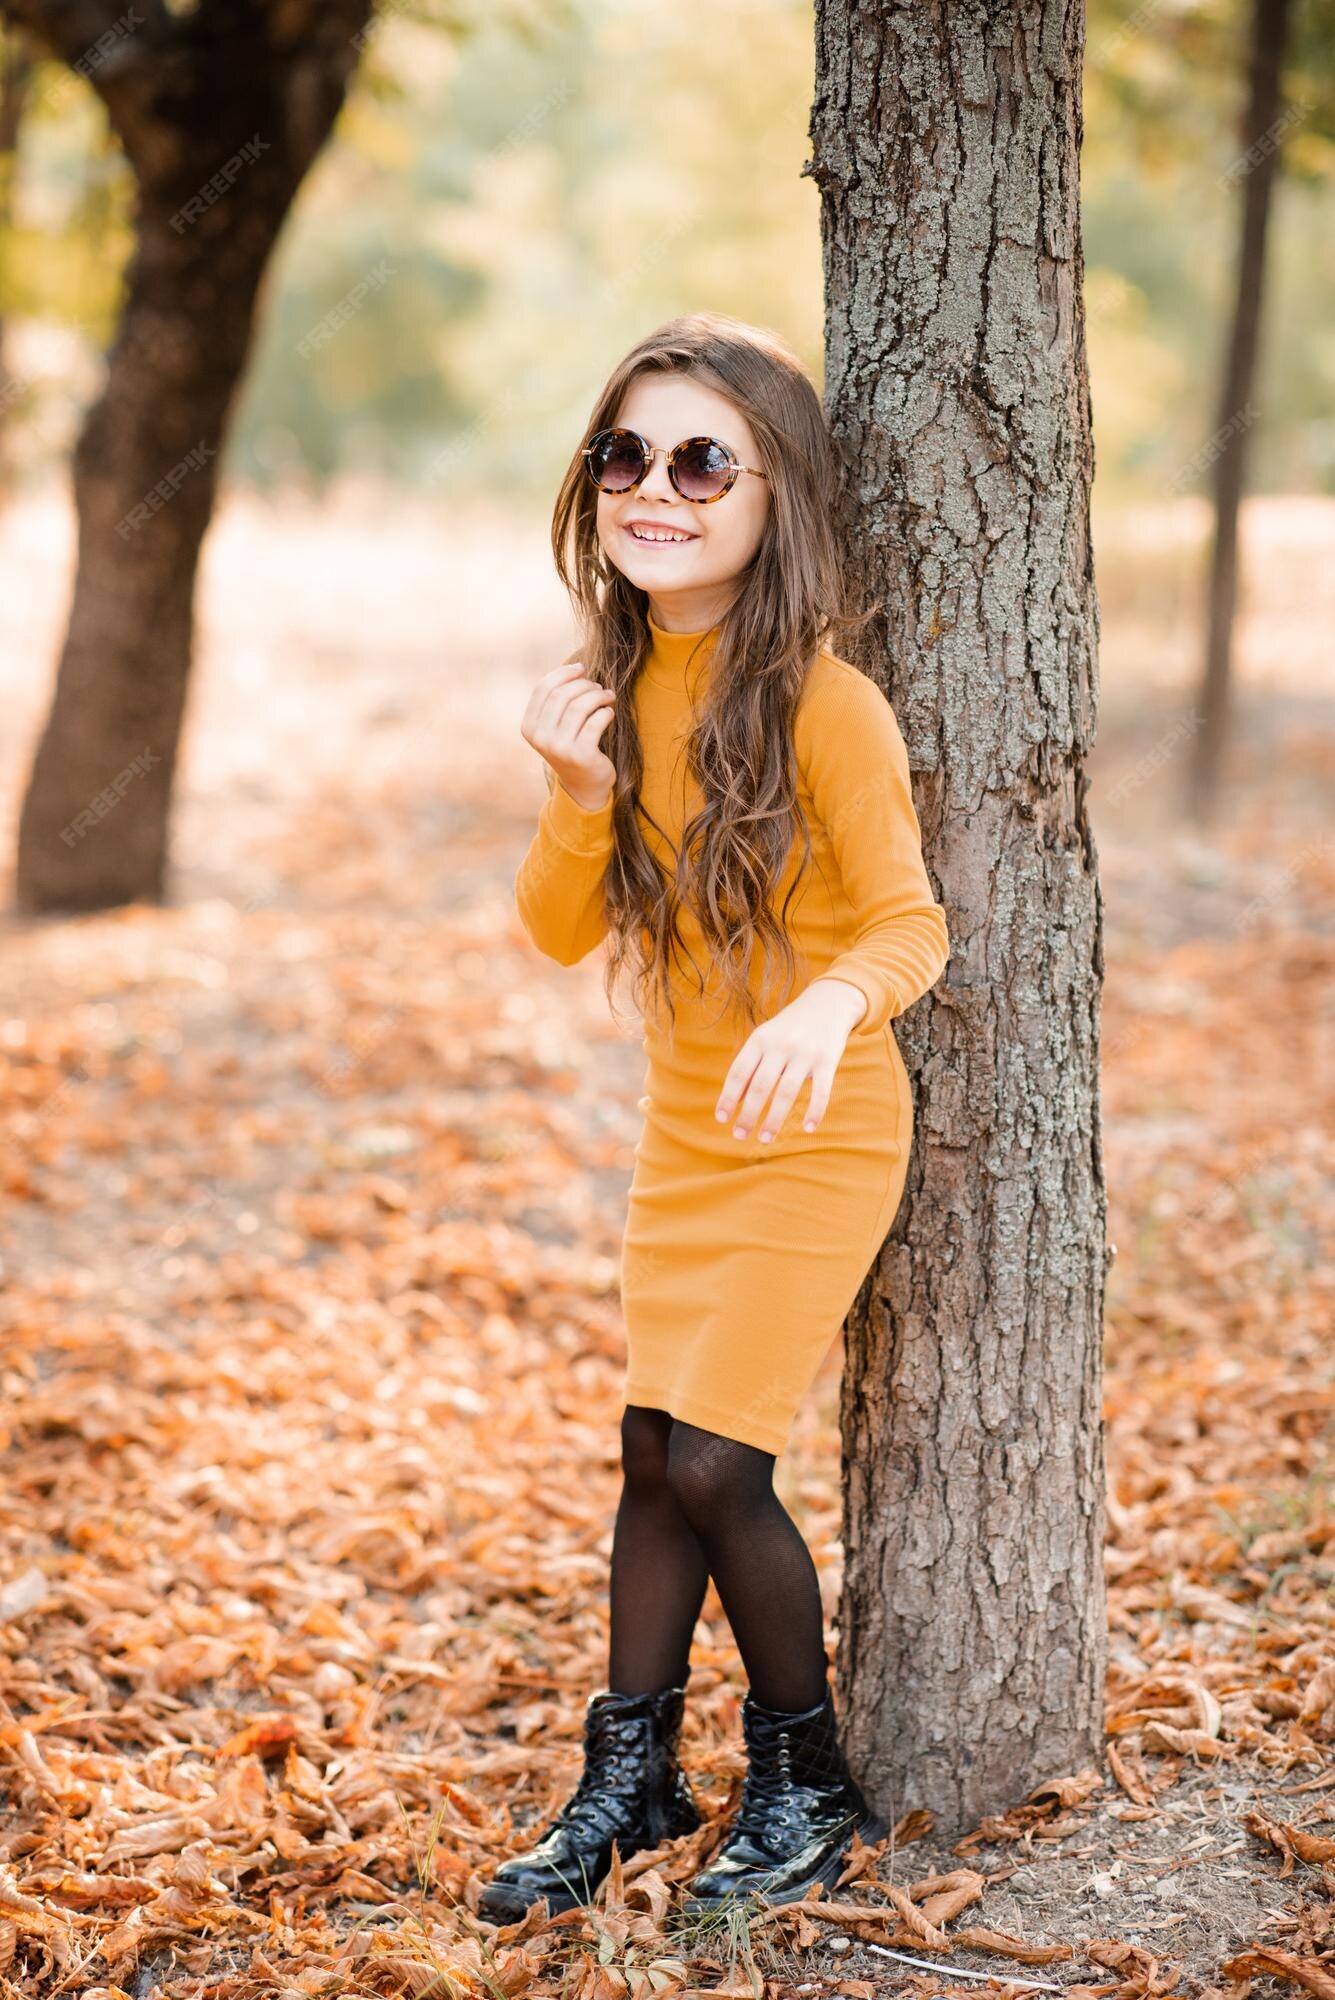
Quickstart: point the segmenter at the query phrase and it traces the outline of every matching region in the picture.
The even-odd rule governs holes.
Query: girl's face
[[[656,456],[642,484],[624,493],[598,493],[596,523],[600,543],[607,560],[648,595],[650,615],[664,629],[682,632],[704,631],[723,616],[735,594],[739,577],[759,548],[770,506],[769,481],[746,471],[739,474],[731,490],[716,502],[697,503],[684,500],[671,485],[664,456]],[[647,372],[631,382],[611,423],[637,431],[651,447],[667,449],[692,436],[711,436],[730,446],[744,466],[760,464],[755,437],[744,415],[724,395],[686,374]],[[654,541],[637,537],[636,529],[668,538]]]

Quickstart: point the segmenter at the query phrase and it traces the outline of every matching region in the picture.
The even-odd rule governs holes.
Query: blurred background
[[[685,307],[716,307],[780,329],[820,380],[822,309],[817,189],[801,177],[815,68],[810,8],[790,0],[665,6],[586,4],[466,9],[430,22],[404,7],[375,16],[338,130],[310,172],[272,263],[262,322],[223,468],[229,484],[272,499],[318,499],[358,483],[542,516],[603,373],[644,330]],[[1237,138],[1250,10],[1235,0],[1172,0],[1136,10],[1093,0],[1088,12],[1083,169],[1085,297],[1098,441],[1098,499],[1107,513],[1151,504],[1208,433],[1237,273]],[[134,184],[89,84],[54,63],[37,63],[19,97],[19,157],[6,157],[4,258],[6,486],[24,490],[63,465],[116,320]],[[1298,9],[1284,71],[1291,104],[1267,256],[1264,349],[1249,481],[1256,494],[1335,495],[1335,334],[1330,330],[1332,139],[1321,111],[1332,48]],[[298,343],[360,280],[382,272],[334,339],[303,356]],[[468,444],[486,428],[485,467]]]
[[[792,0],[664,7],[578,0],[556,6],[389,8],[372,17],[342,115],[299,190],[266,273],[254,343],[220,459],[220,497],[204,549],[190,729],[181,759],[176,866],[199,859],[189,800],[260,757],[255,696],[270,750],[290,732],[303,754],[270,775],[300,783],[349,727],[364,759],[426,753],[416,727],[402,747],[389,734],[394,689],[420,722],[456,714],[468,730],[503,683],[508,744],[514,686],[559,655],[566,630],[545,544],[550,501],[603,375],[644,330],[686,307],[717,307],[777,328],[821,382],[822,310],[818,191],[802,169],[814,72],[811,11]],[[1239,281],[1239,139],[1252,11],[1239,0],[1167,0],[1132,10],[1091,0],[1084,81],[1083,222],[1087,332],[1096,442],[1095,537],[1102,620],[1103,730],[1165,720],[1202,675],[1213,430]],[[131,242],[134,180],[92,88],[10,25],[0,132],[0,553],[7,704],[4,845],[8,847],[66,616],[72,556],[66,465],[116,325]],[[1280,160],[1270,204],[1247,460],[1234,683],[1245,702],[1241,750],[1295,718],[1310,756],[1308,703],[1325,689],[1335,536],[1335,255],[1330,25],[1317,6],[1296,6],[1285,39]],[[1136,816],[1181,794],[1179,769],[1137,792]],[[242,745],[224,725],[229,690],[246,715]],[[312,700],[323,710],[318,743],[305,729]]]
[[[215,644],[254,659],[269,686],[284,679],[278,631],[228,632],[226,565],[282,569],[282,627],[299,617],[310,644],[362,659],[362,631],[348,628],[349,540],[367,556],[354,566],[356,603],[381,634],[381,670],[411,625],[436,633],[435,678],[466,639],[455,621],[492,594],[458,605],[443,580],[466,547],[463,575],[493,578],[501,630],[523,598],[544,594],[544,520],[603,374],[644,330],[686,307],[717,307],[780,330],[821,382],[822,297],[817,189],[801,175],[814,70],[811,10],[790,0],[664,7],[581,0],[556,6],[388,8],[372,18],[345,108],[299,192],[270,262],[254,346],[219,467],[224,495],[207,552],[202,679],[219,670]],[[1130,682],[1189,685],[1199,652],[1210,468],[1193,464],[1211,433],[1239,276],[1238,140],[1251,10],[1239,0],[1170,0],[1136,9],[1090,0],[1084,87],[1083,221],[1087,328],[1096,440],[1095,514],[1107,710],[1116,722]],[[92,88],[6,28],[7,92],[0,128],[0,530],[25,586],[6,589],[8,657],[26,659],[19,694],[31,722],[60,601],[67,460],[115,328],[131,237],[134,180]],[[1317,7],[1297,8],[1287,37],[1282,162],[1272,202],[1248,452],[1243,674],[1248,687],[1307,680],[1325,611],[1335,487],[1335,235],[1329,224],[1335,153],[1329,101],[1332,36]]]

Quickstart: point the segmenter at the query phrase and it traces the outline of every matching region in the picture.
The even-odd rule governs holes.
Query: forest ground
[[[1222,811],[1211,833],[1189,832],[1178,813],[1196,670],[1198,508],[1144,508],[1099,528],[1103,700],[1090,797],[1107,913],[1102,1089],[1113,1261],[1107,1307],[1111,1756],[1103,1776],[1064,1772],[951,1848],[914,1812],[828,1902],[737,1935],[674,1936],[668,1905],[738,1796],[742,1669],[712,1590],[697,1635],[683,1755],[710,1817],[693,1841],[629,1863],[596,1914],[496,1933],[472,1914],[489,1870],[574,1782],[585,1697],[602,1682],[622,1346],[615,1273],[643,1063],[636,1029],[608,1017],[597,958],[565,971],[540,958],[519,931],[510,888],[544,790],[517,727],[526,689],[569,643],[540,524],[434,513],[351,493],[322,510],[230,500],[208,541],[169,902],[61,922],[0,916],[4,1241],[0,1406],[5,1524],[0,1563],[0,1994],[250,1997],[485,1991],[602,2000],[719,1988],[740,1995],[986,1992],[956,1970],[1030,1978],[1079,1994],[1335,1993],[1335,1359],[1331,1339],[1332,680],[1321,642],[1335,608],[1335,502],[1271,500],[1248,507],[1239,697]],[[0,523],[0,827],[7,862],[62,619],[73,539],[63,495],[25,500]],[[832,1619],[840,1574],[836,1343],[775,1476],[817,1559]],[[955,1944],[936,1974],[877,1955],[874,1943],[924,1956],[943,1927]]]

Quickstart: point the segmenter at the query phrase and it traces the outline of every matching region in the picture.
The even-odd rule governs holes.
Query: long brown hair
[[[757,944],[768,972],[778,959],[787,993],[794,975],[794,953],[782,919],[812,852],[809,831],[798,800],[791,731],[808,669],[833,628],[850,629],[874,614],[851,614],[845,604],[834,525],[837,467],[820,399],[800,363],[774,333],[722,314],[700,313],[675,318],[650,333],[611,371],[558,492],[551,526],[555,565],[577,611],[584,673],[619,697],[601,746],[615,767],[614,852],[604,881],[609,943],[605,980],[609,1004],[622,967],[634,967],[636,1002],[644,1013],[660,1002],[675,1023],[670,971],[679,949],[691,960],[702,995],[705,983],[677,925],[677,903],[691,909],[723,982],[723,1009],[736,999],[750,1024],[759,1018],[748,980]],[[758,443],[760,469],[769,474],[771,503],[762,539],[716,632],[709,685],[683,753],[703,801],[683,829],[675,876],[669,879],[644,837],[637,808],[645,766],[630,691],[651,647],[647,594],[607,561],[596,532],[597,490],[585,473],[582,450],[599,430],[612,425],[633,379],[652,370],[690,374],[726,396],[746,416]],[[801,866],[777,917],[769,903],[799,829],[804,843]]]

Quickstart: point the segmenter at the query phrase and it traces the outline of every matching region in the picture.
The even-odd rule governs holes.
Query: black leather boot
[[[819,1882],[832,1887],[842,1870],[844,1852],[856,1831],[868,1845],[887,1835],[888,1824],[873,1813],[847,1766],[838,1740],[832,1692],[828,1685],[821,1703],[797,1713],[767,1708],[746,1694],[741,1717],[749,1762],[738,1813],[721,1849],[687,1884],[683,1913],[695,1917],[757,1891],[772,1903],[800,1899]]]
[[[605,1690],[589,1697],[584,1724],[585,1764],[578,1786],[530,1851],[503,1861],[481,1893],[478,1913],[496,1923],[513,1922],[545,1895],[551,1914],[589,1903],[610,1866],[613,1838],[623,1862],[638,1850],[693,1832],[701,1821],[688,1780],[677,1762],[677,1742],[684,1710],[685,1688],[676,1687],[633,1696]]]

